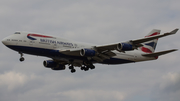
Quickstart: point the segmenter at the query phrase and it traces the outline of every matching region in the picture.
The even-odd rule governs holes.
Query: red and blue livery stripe
[[[31,40],[37,40],[37,39],[33,37],[36,37],[49,38],[55,38],[53,37],[44,35],[34,34],[28,34],[27,37],[28,38]]]

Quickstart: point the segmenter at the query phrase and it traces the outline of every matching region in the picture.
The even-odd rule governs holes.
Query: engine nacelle
[[[58,64],[58,63],[52,60],[45,60],[43,63],[44,66],[48,68],[51,68],[53,70],[65,70],[65,65]]]
[[[81,49],[80,54],[82,56],[90,57],[95,56],[96,52],[95,50],[89,49]]]
[[[125,43],[119,43],[117,46],[117,50],[120,51],[129,51],[134,50],[133,46],[131,44]]]

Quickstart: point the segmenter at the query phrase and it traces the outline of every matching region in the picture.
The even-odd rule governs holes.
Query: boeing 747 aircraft
[[[166,33],[160,35],[160,30],[154,29],[144,38],[139,39],[135,40],[130,40],[130,41],[111,44],[105,45],[91,45],[72,41],[56,37],[34,33],[28,32],[15,32],[14,34],[7,37],[2,40],[2,43],[8,47],[9,48],[18,52],[19,52],[20,56],[20,61],[24,61],[23,53],[51,58],[51,60],[45,60],[43,63],[44,66],[53,70],[65,70],[67,64],[72,73],[76,72],[75,68],[73,67],[79,67],[82,69],[80,70],[88,71],[89,69],[93,69],[96,67],[92,64],[98,63],[103,64],[119,64],[137,62],[143,61],[154,60],[158,58],[158,56],[166,54],[177,50],[178,49],[174,49],[158,52],[154,52],[155,50],[158,39],[159,38],[174,34],[179,30],[177,29],[176,29],[170,32]]]

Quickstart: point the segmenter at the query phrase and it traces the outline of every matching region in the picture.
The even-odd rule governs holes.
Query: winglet
[[[179,29],[178,28],[174,30],[169,33],[175,34]]]

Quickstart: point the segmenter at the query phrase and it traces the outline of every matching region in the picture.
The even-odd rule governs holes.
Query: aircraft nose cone
[[[2,41],[3,44],[6,45],[6,41],[7,41],[5,37]]]

